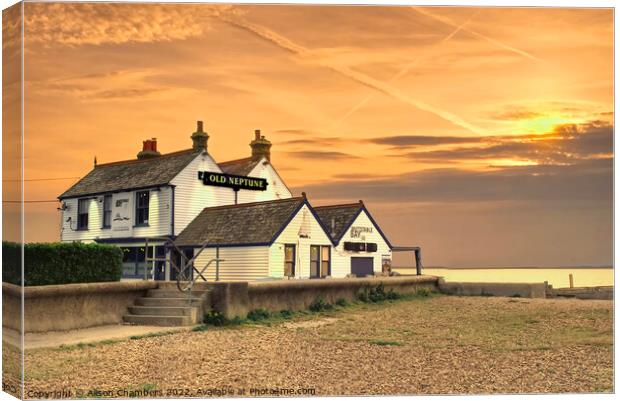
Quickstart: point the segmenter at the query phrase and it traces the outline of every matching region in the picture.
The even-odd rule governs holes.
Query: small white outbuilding
[[[329,232],[334,245],[332,253],[332,276],[337,277],[345,277],[350,274],[360,277],[388,271],[391,266],[392,254],[392,246],[383,232],[361,200],[357,203],[325,206],[315,208],[317,214],[323,224]]]
[[[205,208],[180,234],[175,241],[176,246],[187,250],[186,255],[196,258],[194,264],[195,274],[202,273],[202,277],[195,277],[196,279],[217,280],[249,280],[295,278],[324,278],[332,275],[332,240],[306,198],[302,196],[287,199]],[[219,265],[219,270],[213,263],[204,271],[205,266],[216,257],[223,260]],[[200,251],[206,240],[208,246]]]

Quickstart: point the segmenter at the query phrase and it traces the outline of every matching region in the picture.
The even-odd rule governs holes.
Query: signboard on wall
[[[129,207],[129,198],[117,198],[113,203],[114,206],[112,210],[112,231],[129,231],[131,227],[131,211]]]
[[[241,189],[247,190],[262,191],[266,190],[268,183],[266,179],[262,178],[244,176],[204,171],[198,171],[198,179],[202,181],[204,185],[216,186],[232,188],[237,191]]]
[[[372,233],[374,228],[370,227],[356,226],[352,226],[351,229],[351,238],[358,238],[365,239],[365,233]]]

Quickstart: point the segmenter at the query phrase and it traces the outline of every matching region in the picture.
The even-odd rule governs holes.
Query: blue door
[[[374,275],[374,257],[351,257],[351,273],[356,275],[358,277],[364,277],[367,275]]]

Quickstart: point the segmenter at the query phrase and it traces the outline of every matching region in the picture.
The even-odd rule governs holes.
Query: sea
[[[422,273],[426,275],[442,276],[448,281],[471,282],[542,282],[546,281],[555,288],[569,287],[569,275],[573,274],[573,283],[575,287],[606,286],[614,285],[614,271],[612,267],[605,268],[593,267],[523,268],[445,268],[423,268]],[[393,271],[403,274],[416,274],[415,267],[393,267]]]

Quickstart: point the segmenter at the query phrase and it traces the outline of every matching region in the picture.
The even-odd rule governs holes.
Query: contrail
[[[434,114],[443,119],[477,134],[485,134],[482,130],[448,111],[442,110],[424,102],[412,98],[389,85],[373,78],[344,66],[333,65],[319,59],[319,63],[337,73],[363,85],[417,108]],[[273,43],[283,49],[302,57],[306,57],[311,60],[312,52],[305,48],[278,34],[264,27],[251,23],[240,18],[232,18],[228,15],[221,15],[218,17],[223,21],[247,31]]]
[[[484,40],[497,46],[509,51],[516,53],[520,55],[536,61],[542,62],[543,60],[527,52],[508,45],[480,33],[474,30],[467,28],[463,28],[463,30],[476,37]],[[453,27],[457,27],[457,24],[450,19],[442,16],[436,15],[417,6],[412,6],[411,9],[423,15],[427,16],[443,23],[449,25]]]
[[[330,131],[334,127],[340,124],[368,103],[374,97],[375,93],[373,92],[363,99],[340,118],[328,126],[326,131]],[[424,56],[420,54],[392,77],[387,83],[392,83],[409,73],[418,63]],[[480,11],[475,12],[469,19],[460,25],[441,40],[435,44],[437,46],[448,41],[468,24],[470,23],[473,17],[477,15]]]

